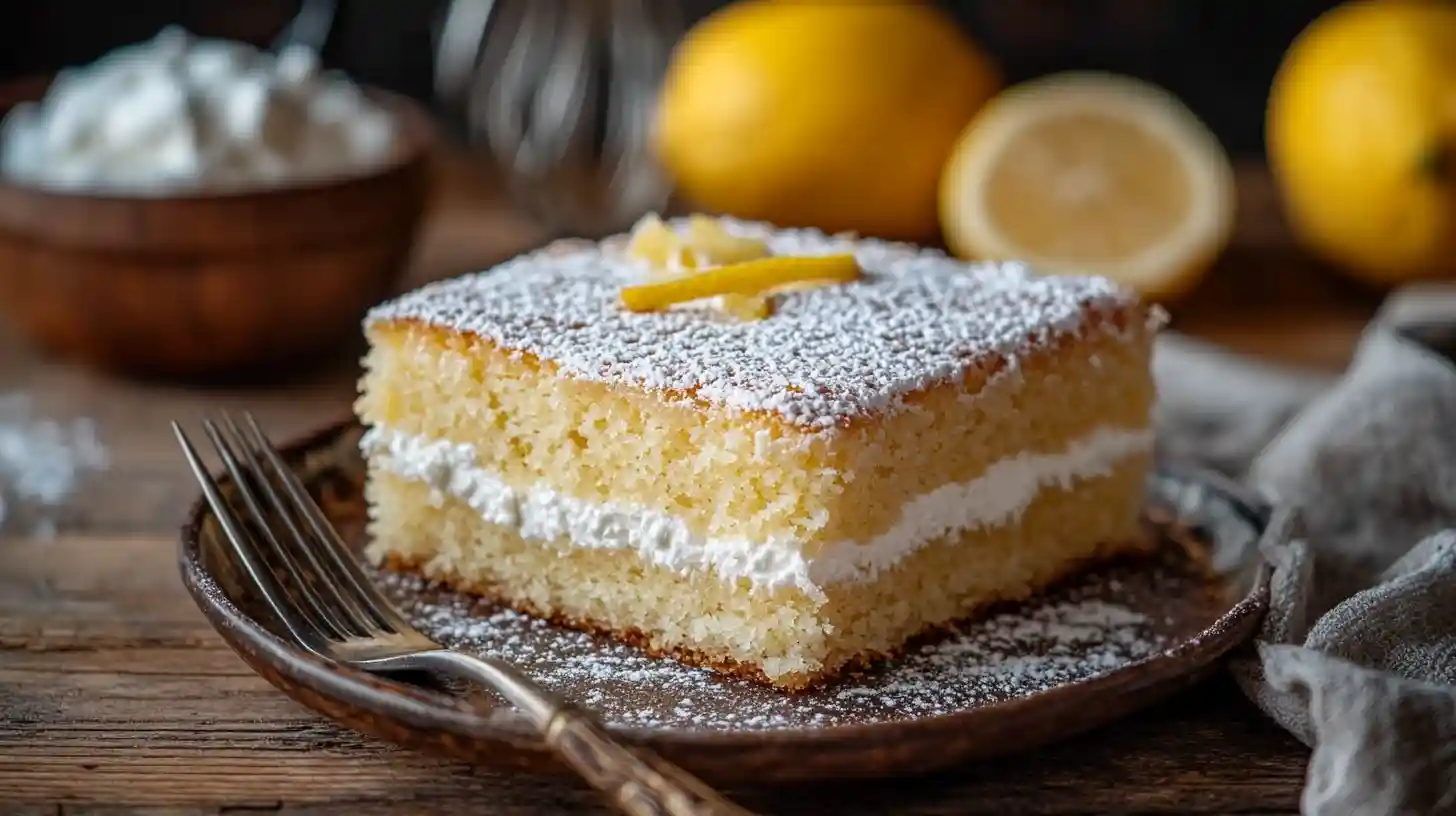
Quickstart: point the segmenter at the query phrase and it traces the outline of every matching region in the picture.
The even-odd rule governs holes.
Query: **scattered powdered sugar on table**
[[[1107,672],[1161,652],[1172,640],[1162,622],[1136,610],[1138,589],[1125,590],[1117,573],[1107,573],[965,626],[946,638],[914,650],[894,662],[806,694],[791,695],[665,659],[652,658],[636,648],[578,632],[433,587],[417,577],[387,574],[379,578],[420,628],[447,646],[470,652],[491,654],[511,661],[547,687],[594,711],[609,722],[629,726],[707,730],[748,730],[806,728],[912,719],[951,713],[1021,697]],[[1129,584],[1146,584],[1146,579],[1130,577]]]
[[[22,534],[44,537],[54,534],[56,525],[55,514],[72,495],[88,472],[106,468],[108,458],[92,421],[84,418],[65,422],[36,415],[29,397],[23,393],[0,394],[0,531],[19,530]]]

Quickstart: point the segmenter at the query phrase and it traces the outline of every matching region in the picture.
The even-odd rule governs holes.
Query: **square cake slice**
[[[775,256],[854,255],[860,278],[776,293],[763,319],[743,319],[707,299],[646,314],[625,309],[622,291],[645,277],[622,235],[599,243],[560,242],[478,274],[429,285],[375,309],[365,321],[370,346],[357,410],[365,425],[373,559],[566,625],[605,633],[664,655],[794,690],[809,688],[1000,601],[1023,599],[1092,561],[1147,547],[1138,522],[1152,452],[1150,355],[1161,315],[1103,278],[1036,276],[1017,264],[967,264],[932,250],[723,219],[724,233],[759,241]]]

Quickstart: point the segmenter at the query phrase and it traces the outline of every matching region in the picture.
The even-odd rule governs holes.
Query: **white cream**
[[[1070,486],[1075,480],[1107,475],[1121,459],[1150,450],[1154,439],[1151,429],[1100,428],[1057,454],[1022,454],[996,462],[980,477],[969,482],[945,485],[908,503],[897,525],[867,542],[845,541],[832,544],[812,557],[805,557],[803,542],[789,539],[762,541],[702,536],[677,517],[634,505],[583,501],[542,486],[516,489],[482,466],[472,446],[426,439],[377,427],[367,432],[360,446],[376,465],[401,477],[424,481],[438,494],[463,500],[487,521],[516,529],[523,538],[549,541],[563,536],[579,547],[632,549],[649,561],[677,571],[713,569],[723,580],[747,579],[757,590],[794,586],[822,598],[821,586],[842,582],[867,581],[916,550],[949,533],[1001,525],[1017,519],[1045,486]]]
[[[168,28],[149,41],[120,49],[90,65],[61,72],[39,103],[17,106],[6,118],[0,136],[0,171],[16,180],[54,188],[98,190],[140,195],[267,186],[359,172],[392,157],[398,141],[397,122],[346,78],[320,72],[315,54],[297,46],[275,56],[242,43],[194,38],[178,28]]]

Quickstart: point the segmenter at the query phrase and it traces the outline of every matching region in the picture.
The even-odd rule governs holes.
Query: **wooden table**
[[[257,677],[219,640],[187,598],[176,575],[174,530],[194,491],[165,424],[169,418],[195,421],[207,410],[222,406],[252,409],[277,436],[300,432],[348,412],[353,390],[353,363],[272,388],[201,391],[113,381],[36,357],[0,333],[0,391],[28,391],[46,416],[95,418],[112,458],[110,473],[86,485],[56,540],[0,539],[0,813],[111,813],[136,808],[168,813],[272,812],[357,814],[422,812],[528,814],[597,810],[595,795],[572,780],[486,771],[414,755],[344,731],[294,704]],[[927,779],[737,793],[744,802],[770,813],[1295,813],[1308,752],[1258,715],[1226,679],[1216,679],[1138,717],[1063,745],[1015,759],[969,767]],[[1174,314],[1179,327],[1267,357],[1329,368],[1341,366],[1377,299],[1337,284],[1290,246],[1265,177],[1255,169],[1242,172],[1243,217],[1238,240],[1209,284]],[[485,265],[539,241],[538,232],[500,206],[483,185],[456,181],[442,192],[413,271],[421,280]]]

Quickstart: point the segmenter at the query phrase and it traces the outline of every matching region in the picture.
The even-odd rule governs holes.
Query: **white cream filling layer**
[[[376,426],[364,436],[360,447],[374,465],[398,476],[427,483],[439,497],[449,496],[465,502],[488,522],[513,528],[525,539],[549,541],[565,538],[578,547],[634,550],[644,559],[679,572],[712,570],[724,581],[747,579],[756,590],[796,586],[813,597],[822,597],[821,588],[832,583],[869,581],[911,553],[948,534],[1014,522],[1046,486],[1070,487],[1076,480],[1106,476],[1123,458],[1150,450],[1154,439],[1151,429],[1100,428],[1057,454],[1021,454],[995,462],[982,476],[964,483],[947,484],[906,504],[897,525],[870,540],[837,542],[806,558],[803,542],[790,539],[760,541],[699,535],[678,517],[635,505],[584,501],[543,486],[516,489],[482,466],[472,445],[423,438]]]

